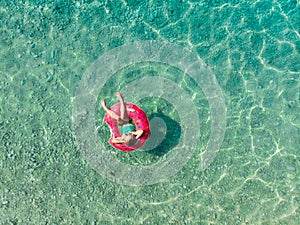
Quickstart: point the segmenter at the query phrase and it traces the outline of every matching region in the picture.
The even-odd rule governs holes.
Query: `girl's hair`
[[[124,140],[126,145],[130,147],[134,145],[136,142],[136,140],[132,137],[134,136],[130,136],[133,138],[129,139],[124,138],[126,139]]]

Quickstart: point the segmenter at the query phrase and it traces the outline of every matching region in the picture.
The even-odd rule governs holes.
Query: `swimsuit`
[[[134,131],[135,130],[135,126],[133,125],[126,125],[128,126],[123,126],[121,130],[122,135],[123,134],[126,134]]]
[[[122,124],[121,131],[121,132],[124,136],[125,134],[133,132],[135,129],[136,131],[136,129],[135,125],[130,122],[132,121],[131,119],[128,123]]]

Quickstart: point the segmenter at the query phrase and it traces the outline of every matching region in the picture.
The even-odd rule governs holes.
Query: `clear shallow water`
[[[1,84],[0,88],[1,170],[0,176],[1,208],[1,224],[183,224],[296,224],[299,219],[299,156],[300,124],[299,113],[300,37],[299,1],[253,1],[246,3],[235,1],[228,3],[216,1],[177,1],[165,3],[128,1],[101,2],[93,1],[63,2],[30,1],[15,3],[0,1],[0,70]],[[205,95],[191,80],[185,81],[181,72],[174,69],[169,72],[163,65],[133,65],[128,71],[124,69],[112,77],[96,98],[106,98],[109,105],[117,101],[112,95],[115,90],[129,84],[128,73],[166,77],[170,77],[194,99],[202,129],[196,152],[179,173],[164,182],[147,186],[133,187],[117,184],[101,176],[89,166],[75,142],[72,127],[72,112],[76,89],[86,69],[101,55],[118,46],[139,40],[160,40],[188,46],[194,50],[213,71],[222,90],[227,110],[225,138],[215,160],[204,172],[199,170],[199,157],[208,138],[211,124],[210,111]],[[155,163],[172,153],[172,147],[177,140],[176,133],[169,132],[164,144],[155,150],[155,154],[136,152],[127,155],[108,149],[119,161],[133,165],[147,165]],[[181,125],[176,111],[163,99],[149,98],[139,102],[152,116],[160,111],[171,128]],[[107,127],[100,122],[104,112],[95,109],[96,125],[104,127],[98,133],[100,138],[109,135]]]

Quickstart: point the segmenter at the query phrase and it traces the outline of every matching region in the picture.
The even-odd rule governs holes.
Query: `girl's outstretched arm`
[[[118,138],[113,138],[112,141],[112,143],[125,143],[125,141],[120,137],[116,137]]]

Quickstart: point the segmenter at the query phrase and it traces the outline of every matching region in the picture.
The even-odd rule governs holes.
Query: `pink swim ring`
[[[136,150],[142,147],[146,142],[150,134],[150,124],[146,114],[143,110],[136,105],[132,103],[128,102],[126,102],[126,106],[129,118],[135,123],[136,129],[137,130],[143,130],[143,134],[142,135],[133,146],[127,146],[126,144],[122,143],[113,143],[112,141],[113,137],[116,138],[122,136],[118,126],[117,120],[116,120],[111,117],[106,113],[104,117],[104,122],[106,122],[110,128],[111,134],[111,136],[109,140],[110,145],[117,149],[118,149],[124,152],[128,152]],[[111,105],[110,111],[111,110],[120,115],[120,103],[118,103],[112,106]]]

